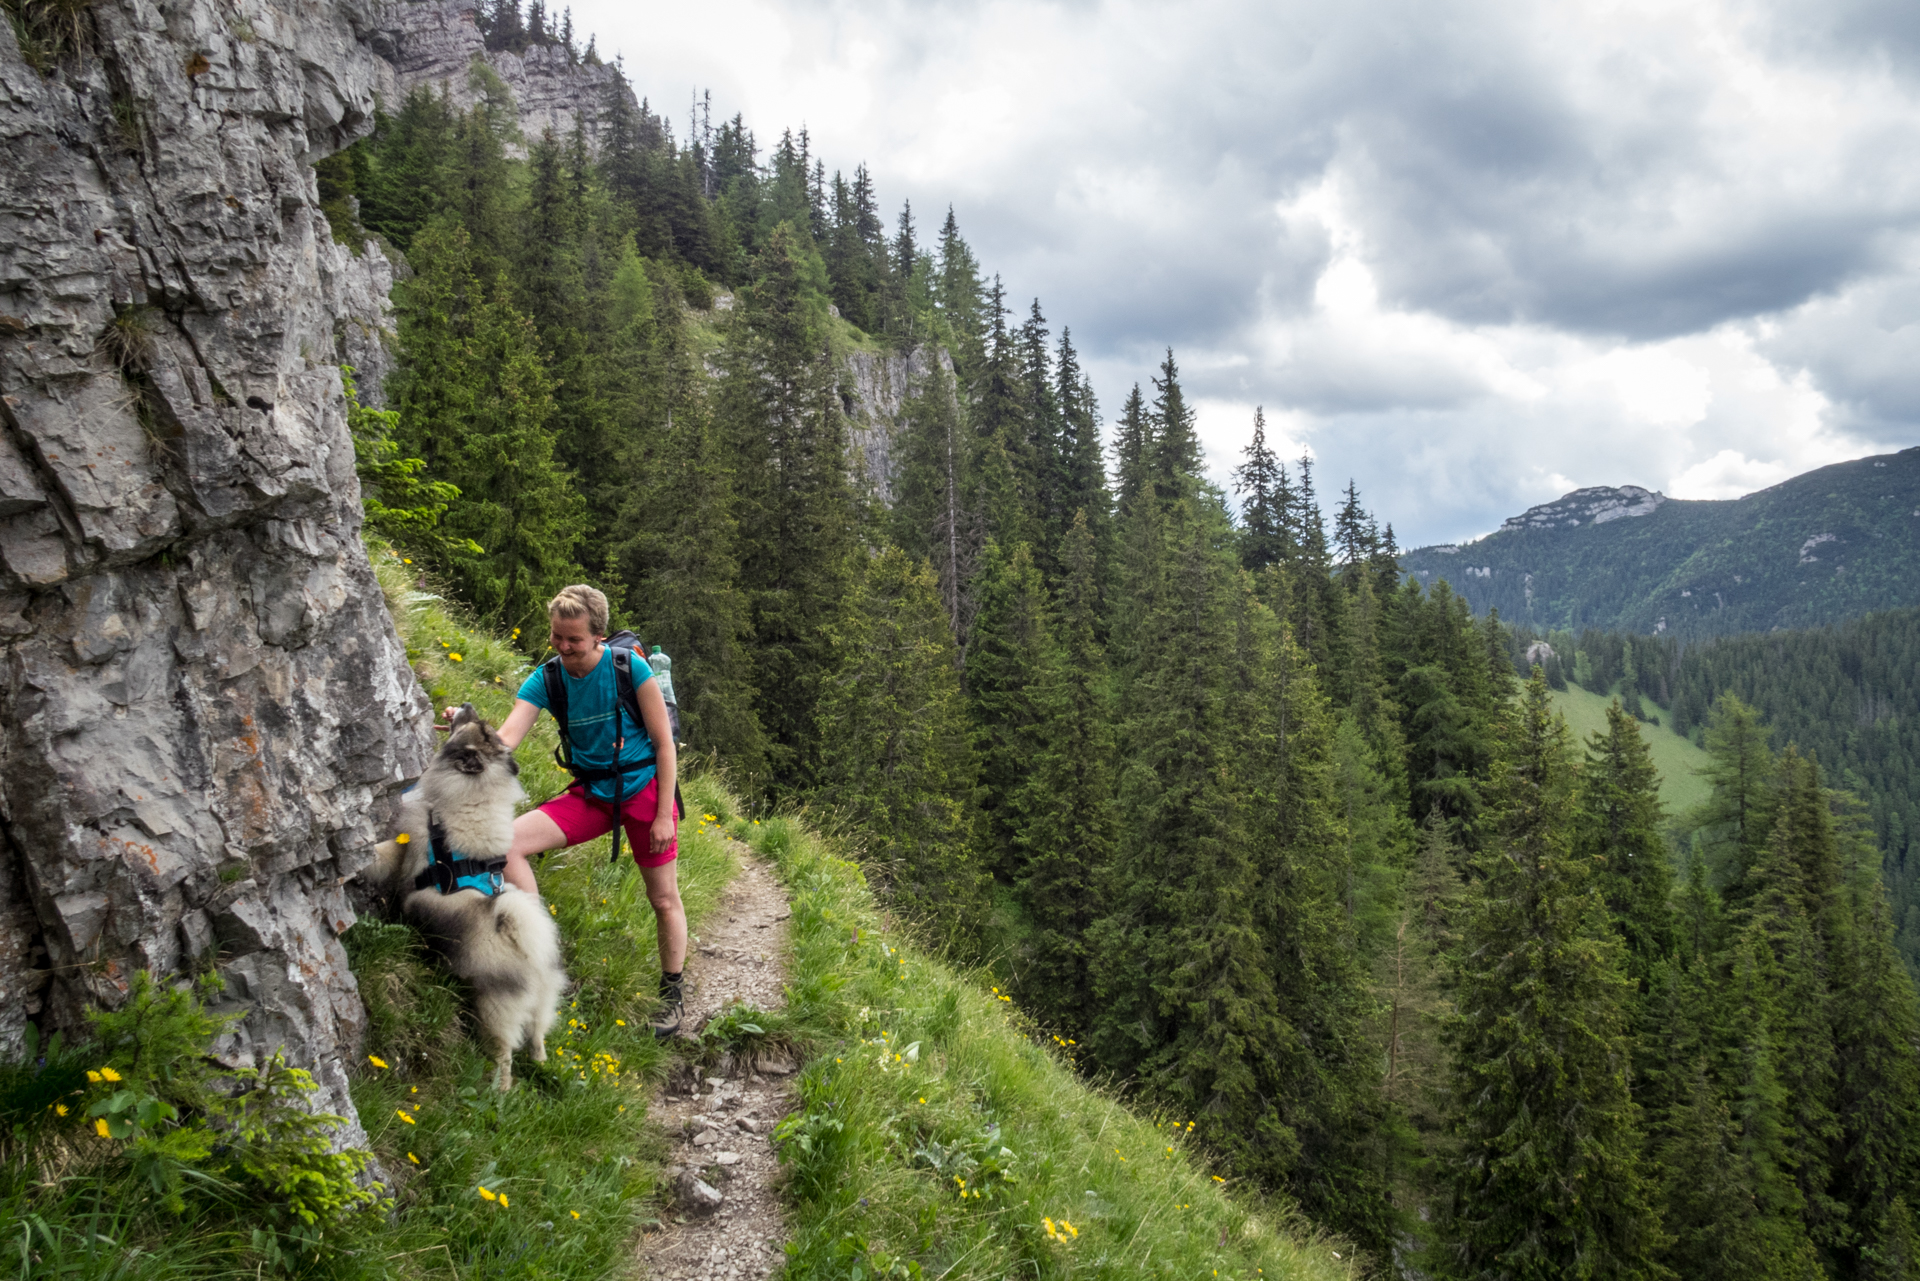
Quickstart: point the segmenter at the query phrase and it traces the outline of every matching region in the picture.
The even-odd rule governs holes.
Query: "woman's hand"
[[[663,810],[657,815],[651,826],[650,833],[651,852],[656,857],[665,853],[673,843],[676,835],[671,799],[670,796]]]

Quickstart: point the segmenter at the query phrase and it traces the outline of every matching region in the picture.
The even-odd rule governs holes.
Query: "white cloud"
[[[1725,495],[1848,456],[1920,442],[1920,26],[1907,7],[1873,1],[1583,0],[1533,7],[1485,0],[1362,0],[1343,6],[1218,0],[1169,8],[1139,0],[1052,4],[719,0],[691,9],[584,0],[574,17],[678,123],[695,86],[710,86],[722,113],[742,111],[765,145],[804,123],[829,168],[869,163],[886,205],[910,196],[929,235],[950,201],[988,270],[1002,273],[1019,310],[1037,293],[1053,325],[1070,324],[1109,415],[1173,345],[1197,406],[1209,463],[1224,480],[1263,404],[1271,436],[1316,453],[1327,492],[1350,476],[1408,542],[1452,540],[1582,484],[1637,483],[1692,497]]]

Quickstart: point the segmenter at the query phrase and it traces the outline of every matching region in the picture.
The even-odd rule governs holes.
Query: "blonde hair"
[[[550,618],[574,619],[583,617],[587,619],[590,633],[599,638],[608,635],[609,603],[604,593],[589,585],[576,584],[564,587],[547,605]]]

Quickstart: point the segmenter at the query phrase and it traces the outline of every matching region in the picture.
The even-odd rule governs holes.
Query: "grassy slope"
[[[1044,1044],[1004,996],[918,949],[881,917],[860,869],[795,820],[782,817],[747,830],[793,891],[793,961],[785,1026],[815,1049],[800,1078],[801,1107],[782,1132],[795,1214],[789,1276],[905,1275],[909,1259],[928,1277],[1277,1278],[1358,1276],[1350,1250],[1316,1236],[1278,1203],[1222,1184],[1183,1140],[1181,1118],[1144,1118],[1083,1080],[1071,1067],[1072,1046]]]
[[[1642,724],[1641,729],[1661,778],[1661,798],[1670,817],[1678,817],[1706,800],[1710,790],[1704,778],[1696,772],[1707,763],[1707,754],[1688,739],[1660,725]],[[1577,741],[1583,744],[1589,735],[1604,729],[1606,709],[1613,699],[1570,684],[1566,691],[1550,691],[1554,708],[1564,716]],[[1663,714],[1662,722],[1671,720]]]
[[[686,785],[693,821],[683,837],[682,884],[697,925],[734,869],[722,834],[745,838],[774,863],[795,897],[789,1010],[758,1022],[801,1047],[801,1110],[782,1141],[794,1211],[788,1277],[907,1276],[915,1263],[927,1278],[1116,1277],[1330,1278],[1355,1276],[1351,1252],[1294,1221],[1286,1207],[1217,1182],[1180,1140],[1175,1118],[1143,1119],[1072,1071],[1069,1047],[1044,1048],[1005,998],[920,950],[883,920],[860,870],[795,818],[752,821],[713,775]],[[405,927],[357,926],[349,936],[375,1025],[369,1047],[390,1067],[363,1066],[354,1093],[379,1153],[400,1176],[402,1213],[384,1246],[405,1273],[444,1275],[447,1265],[520,1275],[593,1277],[620,1270],[633,1229],[652,1215],[658,1142],[643,1120],[641,1084],[666,1066],[641,1027],[657,972],[639,877],[607,866],[603,845],[548,860],[538,873],[567,939],[569,971],[582,980],[562,1042],[567,1056],[500,1103],[483,1088],[484,1058],[458,1025],[458,994],[416,955]],[[503,715],[524,662],[508,645],[462,626],[437,602],[408,591],[405,566],[374,553],[416,666],[438,703],[471,700],[487,715]],[[537,800],[561,785],[544,719],[519,755],[528,792]],[[510,1194],[509,1209],[480,1199],[477,1187]]]

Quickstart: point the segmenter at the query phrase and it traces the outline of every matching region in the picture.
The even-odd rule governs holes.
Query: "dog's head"
[[[438,763],[465,775],[479,777],[493,768],[504,768],[508,774],[518,776],[518,765],[511,751],[500,737],[477,712],[472,704],[463,704],[452,720],[448,740],[438,753]]]

